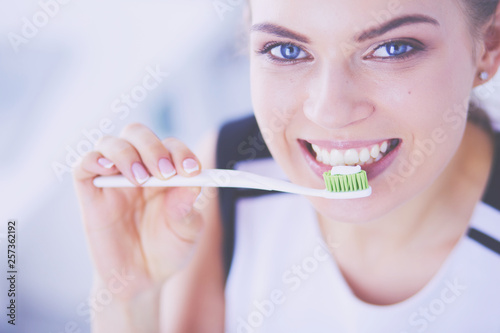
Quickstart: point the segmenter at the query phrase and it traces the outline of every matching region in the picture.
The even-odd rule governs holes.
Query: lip
[[[386,141],[384,140],[352,141],[336,142],[330,141],[310,140],[312,141],[300,139],[299,138],[298,143],[301,150],[307,163],[311,169],[317,176],[323,180],[323,173],[332,169],[332,166],[318,162],[307,148],[307,143],[315,144],[323,148],[332,149],[350,149],[364,147]],[[378,161],[371,164],[361,166],[362,169],[366,171],[369,180],[373,179],[386,170],[392,163],[397,156],[402,145],[403,140],[399,139],[400,141],[398,145]]]

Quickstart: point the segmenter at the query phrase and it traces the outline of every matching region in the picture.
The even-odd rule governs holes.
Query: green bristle
[[[353,191],[364,190],[368,188],[368,182],[366,172],[363,170],[355,174],[347,175],[331,175],[331,171],[328,171],[323,174],[323,177],[325,181],[326,189],[331,192],[348,192]]]

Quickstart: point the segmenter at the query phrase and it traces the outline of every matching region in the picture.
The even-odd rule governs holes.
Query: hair
[[[496,10],[499,4],[499,0],[461,0],[462,7],[471,27],[473,33],[477,38],[479,34],[482,27],[495,17]]]
[[[482,39],[484,36],[481,31],[488,23],[493,22],[497,8],[499,4],[499,0],[460,0],[460,4],[468,21],[472,35],[475,39]],[[477,100],[476,102],[473,97],[469,105],[468,114],[468,121],[477,125],[485,130],[488,134],[493,135],[491,120],[488,114],[483,108],[479,106]]]

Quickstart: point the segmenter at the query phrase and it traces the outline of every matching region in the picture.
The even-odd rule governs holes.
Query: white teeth
[[[350,165],[354,165],[359,162],[359,157],[358,152],[354,149],[350,149],[346,151],[344,155],[345,164]]]
[[[331,153],[331,159],[330,161],[332,166],[340,166],[345,165],[344,154],[343,154],[338,150],[332,150]]]
[[[370,152],[371,157],[375,159],[380,153],[380,149],[378,144],[373,146]]]
[[[367,148],[363,148],[359,154],[359,160],[363,163],[367,162],[370,158],[370,153]]]
[[[324,164],[330,164],[330,153],[326,150],[322,150],[321,154],[322,156],[322,160]]]
[[[319,146],[312,144],[312,146],[311,144],[312,148],[317,155],[319,155],[321,151],[321,148],[320,150]]]
[[[321,163],[333,166],[342,166],[346,165],[350,166],[355,165],[367,165],[379,161],[388,150],[388,142],[384,141],[383,143],[374,145],[370,147],[361,148],[361,150],[351,149],[344,151],[335,149],[329,150],[323,149],[314,144],[311,145],[312,149],[316,154],[316,160]]]
[[[387,151],[388,145],[387,141],[385,141],[381,144],[380,149],[380,150],[383,154],[384,153]]]

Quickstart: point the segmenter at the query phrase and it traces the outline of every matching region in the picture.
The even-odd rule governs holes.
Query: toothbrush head
[[[350,192],[364,190],[368,189],[368,181],[366,172],[363,169],[362,171],[360,166],[337,166],[333,167],[331,171],[326,171],[323,176],[327,190],[331,192]]]

